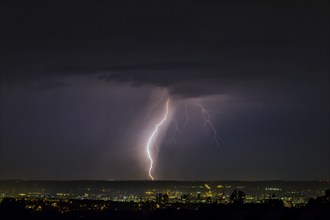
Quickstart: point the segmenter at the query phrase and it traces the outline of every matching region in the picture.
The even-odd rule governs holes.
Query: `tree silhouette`
[[[1,201],[0,206],[0,208],[1,218],[10,219],[18,219],[23,216],[25,216],[27,215],[27,211],[25,208],[25,203],[24,199],[20,199],[16,200],[15,198],[5,198]]]
[[[245,199],[245,193],[242,191],[236,189],[236,190],[233,191],[230,196],[230,200],[232,204],[243,204]]]
[[[328,190],[325,190],[325,195],[321,196],[318,197],[314,199],[315,198],[311,198],[308,203],[308,206],[326,206],[330,207],[330,189],[326,189]]]

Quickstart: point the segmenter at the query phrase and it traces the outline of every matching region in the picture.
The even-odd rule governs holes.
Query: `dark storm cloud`
[[[244,80],[272,80],[276,85],[285,79],[296,83],[309,79],[327,79],[329,51],[328,11],[325,3],[320,2],[306,3],[289,2],[285,4],[273,2],[262,3],[258,2],[241,3],[189,2],[134,3],[130,2],[119,3],[93,2],[88,1],[80,3],[76,2],[62,3],[57,2],[45,3],[40,2],[30,3],[3,3],[2,12],[2,34],[1,38],[3,79],[6,81],[29,80],[58,76],[89,74],[104,80],[130,84],[136,86],[147,84],[166,87],[174,94],[184,96],[193,96],[207,94],[221,93],[227,87]]]
[[[41,81],[33,84],[30,88],[34,90],[42,90],[55,89],[64,87],[68,85],[68,84],[58,80],[53,80],[49,79],[45,81]]]
[[[76,179],[146,179],[143,151],[138,150],[137,141],[143,145],[147,127],[159,113],[148,115],[152,100],[157,99],[161,92],[153,87],[167,88],[172,98],[204,97],[198,99],[211,111],[214,124],[224,142],[220,148],[214,148],[203,128],[203,119],[199,108],[192,104],[187,108],[191,117],[188,126],[180,128],[184,133],[177,143],[163,141],[155,170],[159,178],[200,179],[329,179],[329,6],[328,2],[260,1],[255,2],[177,1],[138,2],[118,1],[32,1],[26,2],[0,1],[1,27],[0,33],[1,73],[1,152],[0,159],[1,178]],[[180,127],[185,122],[185,102],[173,99],[172,103],[177,103],[175,117]],[[206,97],[214,94],[223,94],[215,97]],[[169,127],[169,136],[174,129]]]

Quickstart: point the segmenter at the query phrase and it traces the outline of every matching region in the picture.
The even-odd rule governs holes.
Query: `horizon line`
[[[154,180],[144,179],[137,179],[125,180],[117,179],[119,180],[113,179],[109,180],[105,179],[10,179],[6,179],[0,178],[0,181],[36,181],[63,182],[77,181],[95,182],[99,181],[100,182],[276,182],[274,181],[283,182],[326,182],[330,183],[330,180],[325,179],[321,180],[297,180],[299,179],[293,180],[278,179],[262,180],[263,179],[255,180],[204,180],[185,180],[165,179]]]

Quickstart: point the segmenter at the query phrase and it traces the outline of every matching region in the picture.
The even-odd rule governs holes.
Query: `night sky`
[[[164,114],[166,100],[169,99],[169,115],[154,142],[152,154],[155,160],[153,174],[158,180],[319,180],[330,179],[329,114],[329,3],[312,1],[308,3],[296,2],[225,2],[179,1],[113,2],[87,1],[77,2],[9,2],[1,1],[1,104],[1,179],[41,179],[62,180],[75,179],[110,180],[147,180],[149,163],[145,147],[150,134]],[[209,124],[205,123],[201,106],[205,108],[220,141],[219,146],[214,140],[214,132]]]

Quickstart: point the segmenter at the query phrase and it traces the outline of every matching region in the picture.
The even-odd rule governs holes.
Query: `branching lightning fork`
[[[164,97],[167,93],[167,92],[165,89],[162,93],[162,94],[159,100],[151,106],[150,105],[149,111],[151,111],[156,107],[162,102]]]
[[[203,117],[204,121],[204,123],[210,127],[213,133],[212,141],[214,141],[219,148],[220,144],[220,139],[217,134],[217,132],[211,120],[209,112],[200,104],[198,102],[197,107],[198,105],[201,109],[201,113]]]
[[[157,148],[159,154],[159,148],[157,144],[157,136],[161,127],[168,118],[169,108],[169,103],[170,101],[169,96],[166,101],[164,114],[162,118],[160,120],[155,126],[153,130],[148,139],[146,146],[146,153],[148,158],[150,162],[149,167],[148,174],[151,180],[155,180],[152,174],[154,163],[154,159],[153,154],[154,148]],[[220,146],[221,139],[217,136],[217,131],[211,119],[211,117],[210,112],[205,109],[204,106],[199,103],[195,104],[201,109],[201,113],[204,121],[204,124],[210,128],[212,132],[212,142],[213,142],[218,146]],[[178,123],[176,119],[173,119],[172,124],[173,122],[174,130],[174,138],[173,136],[174,143],[177,136],[177,135],[181,136],[183,134],[179,127]],[[150,107],[149,111],[150,111],[157,106],[161,104],[164,97],[166,93],[166,90],[155,104]],[[187,125],[189,121],[188,102],[186,102],[185,111],[185,115],[186,119],[184,124],[183,127]]]

